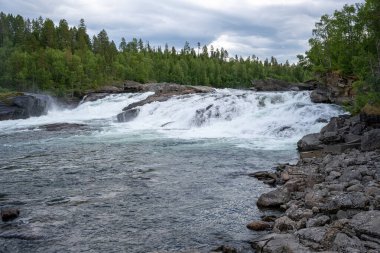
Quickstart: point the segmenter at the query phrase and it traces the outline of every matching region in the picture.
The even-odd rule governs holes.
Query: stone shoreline
[[[329,124],[318,134],[303,138],[298,144],[300,151],[305,151],[296,165],[282,165],[270,172],[265,171],[253,173],[258,179],[277,187],[272,191],[261,195],[257,203],[260,208],[281,209],[284,213],[280,217],[264,217],[259,221],[254,221],[246,226],[257,231],[264,230],[263,234],[253,240],[252,245],[258,252],[361,252],[380,252],[380,129],[377,122],[365,122],[366,117],[353,117],[343,116],[331,119]]]

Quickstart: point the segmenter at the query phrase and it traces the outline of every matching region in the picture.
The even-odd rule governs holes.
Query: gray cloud
[[[340,9],[346,3],[364,2],[364,0],[275,0],[268,1],[254,0],[165,0],[158,1],[144,0],[63,0],[59,1],[43,0],[11,0],[0,0],[0,5],[5,13],[19,14],[25,17],[34,18],[41,16],[45,18],[50,18],[56,22],[64,18],[72,25],[77,25],[81,17],[85,19],[89,33],[93,35],[97,33],[102,29],[106,29],[111,39],[118,43],[122,36],[129,40],[135,37],[149,41],[153,46],[162,45],[166,42],[177,47],[182,47],[186,40],[195,47],[197,42],[227,49],[232,56],[236,54],[246,56],[254,54],[262,59],[268,58],[273,55],[283,62],[287,59],[295,62],[295,55],[306,52],[308,46],[307,41],[311,35],[311,31],[321,15],[332,12],[336,9]]]

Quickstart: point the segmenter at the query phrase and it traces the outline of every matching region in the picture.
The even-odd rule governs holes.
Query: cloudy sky
[[[78,25],[80,19],[84,18],[90,35],[96,34],[102,29],[106,30],[110,38],[118,44],[123,36],[128,41],[134,37],[149,41],[151,45],[164,45],[166,41],[170,46],[183,47],[186,40],[195,48],[198,41],[203,45],[212,45],[216,47],[223,47],[229,51],[230,55],[238,54],[244,56],[255,55],[262,59],[274,55],[281,63],[288,59],[293,63],[296,59],[295,55],[304,53],[308,46],[307,42],[311,35],[311,31],[322,14],[331,13],[336,9],[340,9],[344,4],[353,4],[365,0],[155,0],[61,0],[57,1],[49,0],[0,0],[0,11],[7,13],[18,14],[30,18],[42,17],[51,19],[57,23],[61,19],[66,19],[70,25]]]

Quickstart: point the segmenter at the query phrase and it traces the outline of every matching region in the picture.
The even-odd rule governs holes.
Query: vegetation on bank
[[[182,49],[177,49],[166,45],[162,48],[150,46],[149,42],[144,43],[141,39],[133,39],[128,43],[123,37],[118,47],[109,38],[105,30],[100,31],[97,35],[92,38],[88,35],[85,23],[82,18],[78,27],[69,27],[68,22],[62,18],[57,26],[49,19],[39,18],[35,20],[25,19],[19,15],[15,16],[10,14],[0,13],[0,82],[2,89],[29,91],[49,91],[56,95],[64,96],[91,89],[111,83],[124,80],[131,80],[144,83],[149,82],[173,82],[181,84],[202,85],[207,85],[215,87],[249,87],[254,79],[274,78],[294,82],[301,82],[310,77],[309,71],[298,65],[286,63],[278,63],[275,57],[262,61],[253,55],[245,59],[237,56],[231,57],[226,50],[198,44],[196,48],[192,48],[187,41]]]
[[[225,49],[198,44],[194,49],[187,41],[182,49],[166,46],[162,47],[154,47],[140,39],[132,39],[129,43],[123,38],[118,46],[108,38],[107,32],[103,30],[91,38],[88,34],[84,20],[80,20],[78,27],[69,27],[68,22],[62,18],[57,26],[52,20],[40,18],[33,20],[25,19],[19,15],[0,13],[0,92],[17,90],[24,91],[47,91],[59,96],[71,96],[108,84],[131,80],[141,82],[172,82],[183,84],[238,88],[250,87],[253,80],[272,78],[293,82],[301,82],[317,76],[323,76],[332,72],[355,81],[354,88],[356,101],[351,111],[357,112],[368,103],[377,108],[380,104],[380,2],[376,0],[366,0],[363,4],[347,5],[330,15],[323,15],[313,31],[313,36],[309,41],[310,47],[305,56],[298,54],[299,64],[278,63],[275,57],[262,61],[253,55],[245,59],[237,56],[231,57]]]
[[[313,37],[309,40],[310,50],[306,52],[306,57],[302,59],[302,64],[307,67],[314,73],[319,75],[323,75],[329,72],[336,72],[343,76],[356,80],[353,86],[356,94],[356,101],[352,111],[357,112],[368,103],[376,106],[380,106],[380,1],[376,0],[366,0],[364,4],[346,5],[340,10],[335,11],[333,15],[323,15],[320,21],[316,23],[313,33]]]

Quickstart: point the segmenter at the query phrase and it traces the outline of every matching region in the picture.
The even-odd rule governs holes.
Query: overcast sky
[[[70,25],[78,25],[80,19],[84,17],[90,36],[96,34],[102,29],[106,30],[110,38],[118,45],[122,36],[128,41],[134,37],[149,41],[151,45],[164,45],[166,41],[170,46],[183,47],[185,41],[189,42],[192,47],[196,47],[197,42],[216,47],[224,47],[232,55],[238,54],[244,56],[255,55],[262,59],[274,55],[281,63],[288,59],[293,63],[296,59],[295,55],[304,53],[308,46],[307,42],[311,35],[311,31],[322,14],[331,13],[336,9],[340,9],[344,4],[353,4],[365,0],[155,0],[61,0],[57,1],[47,0],[0,0],[0,10],[6,13],[19,14],[26,18],[35,18],[40,16],[51,19],[57,23],[61,19],[66,19]]]

